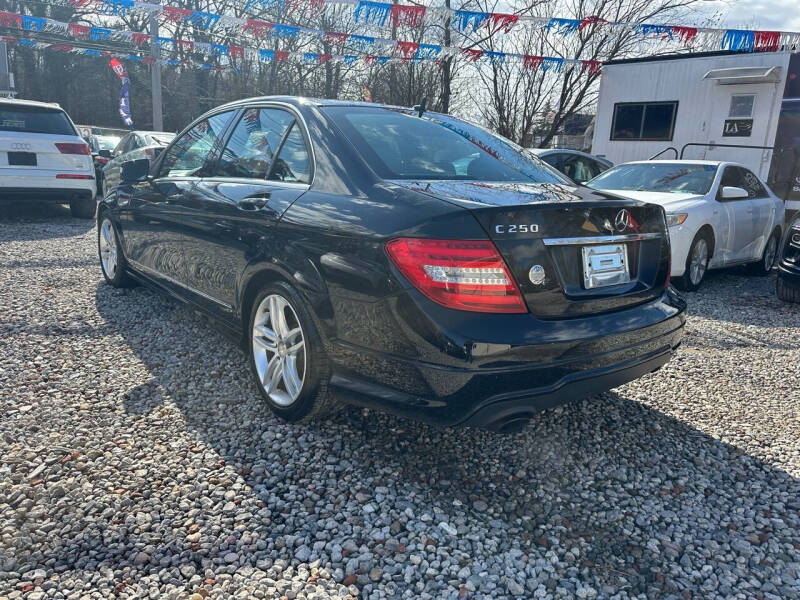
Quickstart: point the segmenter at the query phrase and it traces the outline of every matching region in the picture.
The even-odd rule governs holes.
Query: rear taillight
[[[506,265],[491,241],[466,241],[411,238],[397,238],[386,243],[387,253],[394,264],[415,288],[432,300],[446,307],[461,310],[494,313],[526,313],[527,309],[523,299]]]
[[[90,155],[90,149],[88,144],[82,143],[55,143],[56,146],[60,153],[67,154]]]
[[[95,161],[101,164],[107,164],[109,161],[109,159],[104,157],[98,157],[100,156],[94,158]]]

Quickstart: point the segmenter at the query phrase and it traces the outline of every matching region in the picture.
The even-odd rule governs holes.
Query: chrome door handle
[[[238,202],[239,208],[245,210],[259,210],[263,208],[268,204],[271,194],[269,192],[262,194],[258,194],[246,197]]]

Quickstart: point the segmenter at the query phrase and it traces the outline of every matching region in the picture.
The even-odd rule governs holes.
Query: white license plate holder
[[[626,244],[610,244],[606,245],[592,245],[582,247],[582,256],[584,285],[585,289],[591,289],[629,283],[630,275]]]

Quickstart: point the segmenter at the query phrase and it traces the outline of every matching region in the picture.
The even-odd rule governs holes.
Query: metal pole
[[[151,66],[152,102],[153,130],[162,131],[164,127],[163,126],[162,93],[161,84],[161,65],[159,61],[160,55],[158,46],[156,41],[159,34],[158,21],[154,12],[149,14],[149,31],[151,38],[151,55],[155,60]]]
[[[7,50],[7,43],[4,41],[0,41],[0,95],[4,96],[6,95],[13,96],[13,84],[9,70]]]

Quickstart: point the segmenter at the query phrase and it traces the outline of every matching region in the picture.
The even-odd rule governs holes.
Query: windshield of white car
[[[636,163],[613,167],[589,181],[586,185],[594,189],[609,190],[644,191],[703,195],[709,192],[713,183],[717,168],[713,165],[686,163]]]
[[[0,131],[32,133],[75,136],[77,133],[65,113],[62,110],[28,106],[0,106]]]

